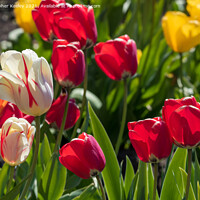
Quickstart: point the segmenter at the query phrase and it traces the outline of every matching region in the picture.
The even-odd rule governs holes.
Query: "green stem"
[[[10,176],[9,181],[7,187],[7,194],[10,190],[10,189],[12,182],[14,176],[15,166],[10,166]]]
[[[186,191],[185,200],[187,200],[189,195],[190,182],[191,176],[191,172],[192,158],[192,149],[188,149],[188,174],[187,178]]]
[[[154,182],[153,195],[153,199],[151,200],[156,200],[156,196],[157,186],[158,172],[158,163],[155,163],[154,166]]]
[[[104,189],[101,181],[99,175],[96,176],[96,177],[102,193],[102,200],[106,200],[106,197]]]
[[[62,121],[61,125],[57,138],[56,143],[54,149],[54,153],[57,153],[59,149],[61,143],[62,137],[62,136],[64,129],[66,121],[68,109],[69,103],[69,101],[71,90],[70,88],[67,88],[67,99],[64,112]]]
[[[126,121],[127,107],[127,98],[128,92],[127,79],[124,79],[124,96],[123,109],[122,120],[120,129],[118,137],[115,148],[116,155],[117,155],[120,147],[123,135],[125,125]]]
[[[182,59],[183,61],[183,56],[181,52],[180,55],[180,75],[181,85],[182,97],[186,96],[185,95],[184,92],[183,79],[183,63]]]
[[[56,99],[57,95],[58,95],[59,89],[60,86],[58,82],[55,83],[54,95],[54,99]]]
[[[77,133],[77,129],[79,128],[81,121],[82,117],[86,102],[86,94],[88,82],[88,72],[87,57],[87,49],[84,50],[85,64],[85,74],[84,83],[83,88],[84,86],[84,91],[83,96],[81,109],[80,114],[80,116],[77,122],[76,123],[74,128],[73,131],[71,138],[72,139],[76,137]]]
[[[31,176],[30,176],[28,180],[27,180],[21,195],[19,199],[19,200],[23,200],[24,199],[26,194],[28,190],[32,179],[34,175],[34,171],[37,163],[38,154],[40,141],[40,116],[36,116],[38,117],[35,117],[36,127],[36,141],[34,155],[31,168],[30,171]]]

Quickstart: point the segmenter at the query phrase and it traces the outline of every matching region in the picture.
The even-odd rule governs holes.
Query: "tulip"
[[[168,45],[170,46],[173,51],[181,53],[184,52],[188,51],[192,48],[199,44],[200,44],[200,22],[197,20],[195,20],[181,12],[169,11],[163,16],[162,21],[162,26],[164,33],[164,35]]]
[[[1,100],[0,98],[0,126],[1,128],[3,124],[8,118],[13,117],[22,118],[26,119],[29,123],[33,123],[32,122],[34,119],[34,117],[29,115],[24,114],[19,110],[17,106],[11,103],[4,100]]]
[[[52,26],[54,18],[53,17],[53,11],[56,11],[56,7],[57,5],[65,3],[65,1],[63,0],[42,0],[39,6],[40,7],[34,7],[36,8],[32,10],[32,16],[37,28],[42,39],[46,41],[51,41],[54,37],[53,30]]]
[[[69,42],[79,41],[82,49],[91,47],[92,46],[96,43],[97,37],[97,30],[95,21],[93,8],[91,6],[87,7],[83,5],[75,4],[76,5],[65,4],[59,11],[55,12],[54,11],[53,31],[55,35],[56,35],[58,39],[64,39],[68,41]]]
[[[136,72],[137,68],[137,49],[136,44],[134,40],[130,39],[128,35],[124,35],[116,39],[98,43],[94,48],[95,55],[95,59],[97,64],[106,75],[110,78],[114,80],[118,80],[125,79],[125,78],[133,76]]]
[[[166,158],[170,155],[172,147],[172,140],[168,129],[166,123],[159,117],[151,119],[141,120],[137,122],[130,122],[128,123],[129,135],[130,140],[140,160],[144,162],[157,162],[161,160],[162,159]]]
[[[186,8],[188,12],[192,18],[200,21],[200,1],[198,0],[187,0],[187,6]]]
[[[14,8],[14,12],[16,21],[19,26],[24,29],[24,31],[31,34],[37,32],[37,29],[33,20],[32,15],[32,11],[34,7],[32,6],[39,6],[41,0],[28,0],[30,1],[24,0],[19,0],[15,3]]]
[[[53,84],[51,71],[49,65],[46,60],[42,57],[43,58],[38,58],[37,54],[31,50],[26,50],[21,53],[16,51],[11,50],[1,54],[1,63],[2,69],[0,72],[0,91],[1,89],[0,98],[10,102],[14,104],[24,113],[33,116],[39,116],[46,112],[50,107],[53,100]]]
[[[20,119],[14,117],[10,117],[12,118],[7,119],[0,130],[0,153],[3,160],[11,166],[15,166],[25,161],[28,156],[29,155],[33,140],[35,132],[35,127],[30,125],[28,121],[24,119],[20,118]]]
[[[142,51],[139,49],[137,49],[137,59],[138,65],[140,61],[142,56]]]
[[[67,95],[66,94],[60,95],[53,103],[46,115],[46,120],[48,124],[54,123],[55,121],[57,126],[60,130],[63,117],[65,107],[67,99]],[[68,109],[67,116],[64,129],[66,130],[69,129],[74,126],[74,125],[80,116],[80,111],[78,107],[75,102],[75,99],[70,99]]]
[[[59,159],[62,165],[64,165],[67,169],[71,171],[78,176],[84,179],[87,179],[91,177],[95,176],[104,169],[105,165],[106,162],[105,157],[99,145],[93,136],[89,135],[85,133],[82,133],[77,139],[73,139],[70,143],[65,144],[59,151],[60,155]]]
[[[53,73],[55,78],[61,86],[68,88],[71,88],[79,85],[83,82],[85,73],[85,64],[84,55],[83,51],[77,48],[78,44],[77,43],[63,44],[65,43],[62,39],[61,41],[57,40],[55,40],[53,46],[53,51],[51,59],[53,67]]]
[[[200,133],[199,135],[200,130],[199,126],[200,120],[200,105],[196,100],[194,97],[185,97],[187,98],[177,99],[169,99],[165,100],[164,106],[162,110],[162,112],[163,118],[167,125],[170,131],[170,132],[175,144],[180,147],[185,148],[192,148],[198,146],[200,142]]]

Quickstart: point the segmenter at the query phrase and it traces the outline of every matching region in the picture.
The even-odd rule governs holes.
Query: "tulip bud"
[[[169,99],[165,100],[165,101],[162,111],[163,118],[167,125],[170,131],[170,132],[175,144],[180,147],[185,148],[192,148],[198,146],[200,143],[200,133],[199,135],[200,130],[199,126],[200,120],[200,105],[196,100],[194,97],[184,97],[186,98],[178,99]]]
[[[35,132],[35,127],[30,125],[25,119],[20,118],[20,119],[14,117],[10,117],[12,118],[7,119],[0,130],[0,152],[1,156],[5,162],[12,166],[18,165],[26,160],[30,152]]]
[[[129,77],[133,76],[136,73],[137,69],[137,49],[135,41],[131,40],[128,35],[124,35],[114,40],[110,40],[106,42],[101,42],[97,44],[94,48],[95,55],[95,59],[97,64],[106,75],[110,78],[114,80],[120,80]]]
[[[65,45],[63,40],[55,40],[53,46],[53,53],[51,59],[53,67],[53,73],[55,78],[61,86],[69,88],[71,88],[79,85],[83,82],[85,73],[85,64],[84,55],[83,51],[77,48],[78,44],[77,43],[73,43],[67,44]]]
[[[35,52],[31,50],[26,50],[21,53],[16,51],[11,50],[1,54],[1,63],[2,69],[0,72],[0,88],[1,92],[0,94],[0,98],[8,101],[15,104],[23,113],[33,116],[39,116],[46,112],[50,107],[53,100],[53,83],[52,76],[49,64],[47,62],[43,57],[39,59]]]
[[[59,159],[62,165],[64,165],[67,169],[71,171],[78,176],[84,179],[87,179],[91,177],[95,176],[104,169],[105,165],[106,162],[105,157],[99,145],[93,136],[82,133],[77,139],[73,139],[70,143],[65,144],[59,151],[60,155]]]
[[[48,124],[50,124],[54,122],[56,122],[57,127],[60,128],[61,126],[64,113],[64,110],[66,105],[67,97],[69,95],[64,94],[62,95],[61,95],[53,102],[51,107],[47,113],[46,116],[46,120]],[[76,104],[74,99],[69,99],[69,102],[67,116],[65,125],[64,129],[66,130],[69,129],[74,126],[76,122],[80,116],[80,111],[77,105]]]
[[[172,139],[166,124],[164,121],[162,121],[160,117],[155,118],[143,120],[136,122],[130,122],[128,123],[129,135],[130,140],[140,160],[144,162],[158,162],[162,159],[166,158],[170,155],[172,147]]]

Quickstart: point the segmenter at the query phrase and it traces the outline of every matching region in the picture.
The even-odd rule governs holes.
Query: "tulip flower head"
[[[104,169],[105,165],[106,162],[105,157],[99,145],[93,136],[89,135],[85,133],[82,133],[77,139],[73,139],[70,143],[65,144],[59,151],[60,155],[59,159],[62,165],[64,165],[67,169],[71,171],[78,176],[84,179],[87,179],[91,177],[95,176]]]
[[[168,129],[166,123],[159,117],[151,119],[141,120],[137,122],[130,122],[128,123],[129,135],[130,140],[140,160],[144,162],[158,162],[162,159],[166,158],[170,155],[172,147],[172,140]]]
[[[55,78],[62,87],[71,88],[75,87],[79,85],[83,82],[85,73],[85,62],[84,55],[83,51],[78,48],[80,44],[76,43],[69,43],[69,44],[64,40],[55,40],[53,44],[53,51],[51,59],[53,67],[53,73]]]
[[[116,39],[98,43],[94,48],[95,55],[95,59],[97,64],[104,73],[110,78],[114,80],[120,80],[129,77],[133,76],[136,72],[138,63],[137,62],[137,49],[136,44],[134,40],[130,39],[128,35],[124,35]]]
[[[0,130],[0,152],[1,156],[5,162],[12,166],[16,166],[25,161],[28,156],[30,152],[35,132],[35,127],[30,125],[29,122],[22,118],[19,119],[14,117],[10,117],[12,118],[7,119]]]
[[[162,111],[163,118],[167,125],[170,131],[170,132],[175,144],[180,147],[189,149],[198,146],[200,143],[200,126],[199,128],[200,120],[200,105],[196,100],[194,97],[184,97],[186,98],[178,99],[169,99],[165,100],[165,101]]]
[[[49,64],[47,62],[43,57],[39,59],[35,52],[31,50],[25,50],[21,53],[16,51],[11,50],[1,54],[1,63],[2,69],[0,72],[0,91],[1,89],[0,98],[10,102],[14,104],[24,113],[33,116],[39,116],[46,112],[50,107],[52,103],[53,99],[53,83],[52,76]]]
[[[194,19],[188,16],[181,12],[172,11],[168,11],[164,16],[162,19],[162,26],[164,33],[165,38],[167,42],[167,43],[173,51],[181,53],[184,52],[188,51],[192,48],[199,44],[200,44],[200,21]]]
[[[47,113],[46,116],[46,120],[48,124],[50,124],[54,122],[56,122],[57,127],[60,128],[61,126],[64,113],[64,111],[68,95],[64,94],[62,94],[53,102],[51,107]],[[65,125],[64,129],[66,130],[69,129],[75,125],[80,116],[80,111],[78,107],[75,102],[75,99],[69,99],[69,102],[67,116]]]
[[[60,4],[64,4],[65,2],[65,0],[42,0],[39,6],[32,10],[32,16],[37,28],[39,33],[43,40],[48,41],[50,41],[55,37],[53,33],[53,12],[54,10],[56,13],[56,6]]]
[[[187,6],[186,8],[188,12],[192,18],[200,21],[200,0],[187,0]]]
[[[31,34],[37,32],[37,29],[33,20],[32,15],[33,5],[38,7],[41,1],[41,0],[19,0],[15,3],[14,10],[15,18],[17,23],[20,27],[24,29],[24,31]]]

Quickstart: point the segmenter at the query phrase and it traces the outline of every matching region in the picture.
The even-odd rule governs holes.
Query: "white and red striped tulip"
[[[23,53],[12,50],[6,52],[1,54],[1,65],[2,69],[0,72],[0,99],[6,100],[17,105],[18,108],[24,113],[33,116],[39,116],[48,111],[52,103],[53,99],[53,82],[50,67],[46,59],[42,57],[40,59],[34,51],[28,49],[21,52]]]
[[[22,118],[21,118],[12,117],[7,119],[0,130],[0,152],[1,156],[5,162],[12,166],[16,166],[25,161],[28,156],[30,152],[35,132],[35,127],[31,125],[28,121]]]

